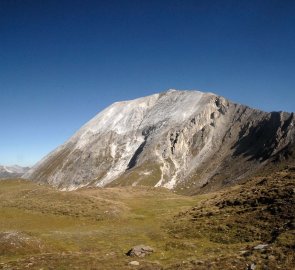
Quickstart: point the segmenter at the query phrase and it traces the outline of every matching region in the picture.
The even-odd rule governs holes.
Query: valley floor
[[[216,193],[189,197],[175,194],[166,190],[146,187],[94,189],[85,189],[69,192],[61,192],[50,187],[23,180],[0,180],[0,269],[143,269],[291,269],[295,264],[294,250],[295,246],[294,194],[295,190],[295,168],[288,168],[282,171],[265,176],[253,177],[247,183]],[[129,257],[125,254],[130,248],[140,244],[151,246],[155,250],[152,254],[143,258]],[[138,261],[140,265],[130,265],[130,261]]]

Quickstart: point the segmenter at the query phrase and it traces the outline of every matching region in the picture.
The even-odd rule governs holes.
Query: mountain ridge
[[[17,165],[6,166],[4,165],[0,165],[0,178],[11,178],[20,177],[30,169],[29,167],[24,167]]]
[[[276,157],[284,155],[294,144],[294,113],[276,112],[268,113],[229,101],[223,97],[210,93],[205,93],[198,91],[182,91],[171,89],[165,92],[133,100],[114,103],[98,114],[78,130],[69,140],[45,157],[27,173],[23,177],[50,184],[62,189],[70,190],[85,186],[147,185],[172,189],[187,190],[191,193],[211,185],[213,190],[220,188],[228,182],[236,182],[244,176],[250,175],[266,165]]]

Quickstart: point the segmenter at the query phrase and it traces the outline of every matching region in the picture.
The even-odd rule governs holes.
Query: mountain
[[[44,182],[65,190],[70,190],[85,186],[104,186],[145,185],[173,189],[191,194],[198,192],[216,190],[228,185],[232,185],[264,168],[285,162],[292,162],[294,157],[295,143],[294,113],[278,112],[265,112],[232,102],[215,94],[196,91],[185,91],[169,90],[165,92],[129,101],[116,102],[101,112],[86,124],[66,142],[44,158],[22,177],[40,182]]]
[[[0,165],[0,178],[15,178],[20,177],[29,170],[29,167],[22,167],[17,165],[9,166],[4,166]]]

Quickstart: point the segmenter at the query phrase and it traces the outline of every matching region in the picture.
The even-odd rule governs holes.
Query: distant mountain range
[[[85,186],[97,186],[101,187],[129,185],[145,185],[178,190],[191,194],[198,192],[216,190],[228,185],[234,184],[264,168],[277,164],[294,161],[295,137],[295,120],[294,113],[280,112],[265,112],[232,102],[218,95],[196,91],[185,91],[169,90],[169,91],[129,101],[117,102],[108,107],[87,123],[65,143],[49,154],[26,173],[23,177],[40,182],[48,183],[61,189],[70,190]]]
[[[29,167],[22,167],[17,165],[9,166],[4,166],[0,165],[0,178],[15,178],[20,177],[30,169]]]

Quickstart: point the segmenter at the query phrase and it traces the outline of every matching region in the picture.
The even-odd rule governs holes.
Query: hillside
[[[246,269],[242,264],[248,261],[259,267],[254,269],[293,269],[295,262],[295,210],[294,206],[295,198],[295,166],[288,166],[283,170],[247,179],[243,185],[237,186],[214,195],[209,199],[203,201],[189,210],[181,213],[174,217],[169,226],[169,233],[178,239],[187,239],[187,241],[198,239],[198,241],[208,243],[227,246],[236,245],[237,249],[232,255],[224,258],[220,257],[216,269],[234,269],[234,265],[239,269]],[[177,269],[195,269],[193,264],[187,263],[189,265]],[[207,260],[208,265],[212,263],[211,258]],[[213,253],[218,252],[212,250]]]

